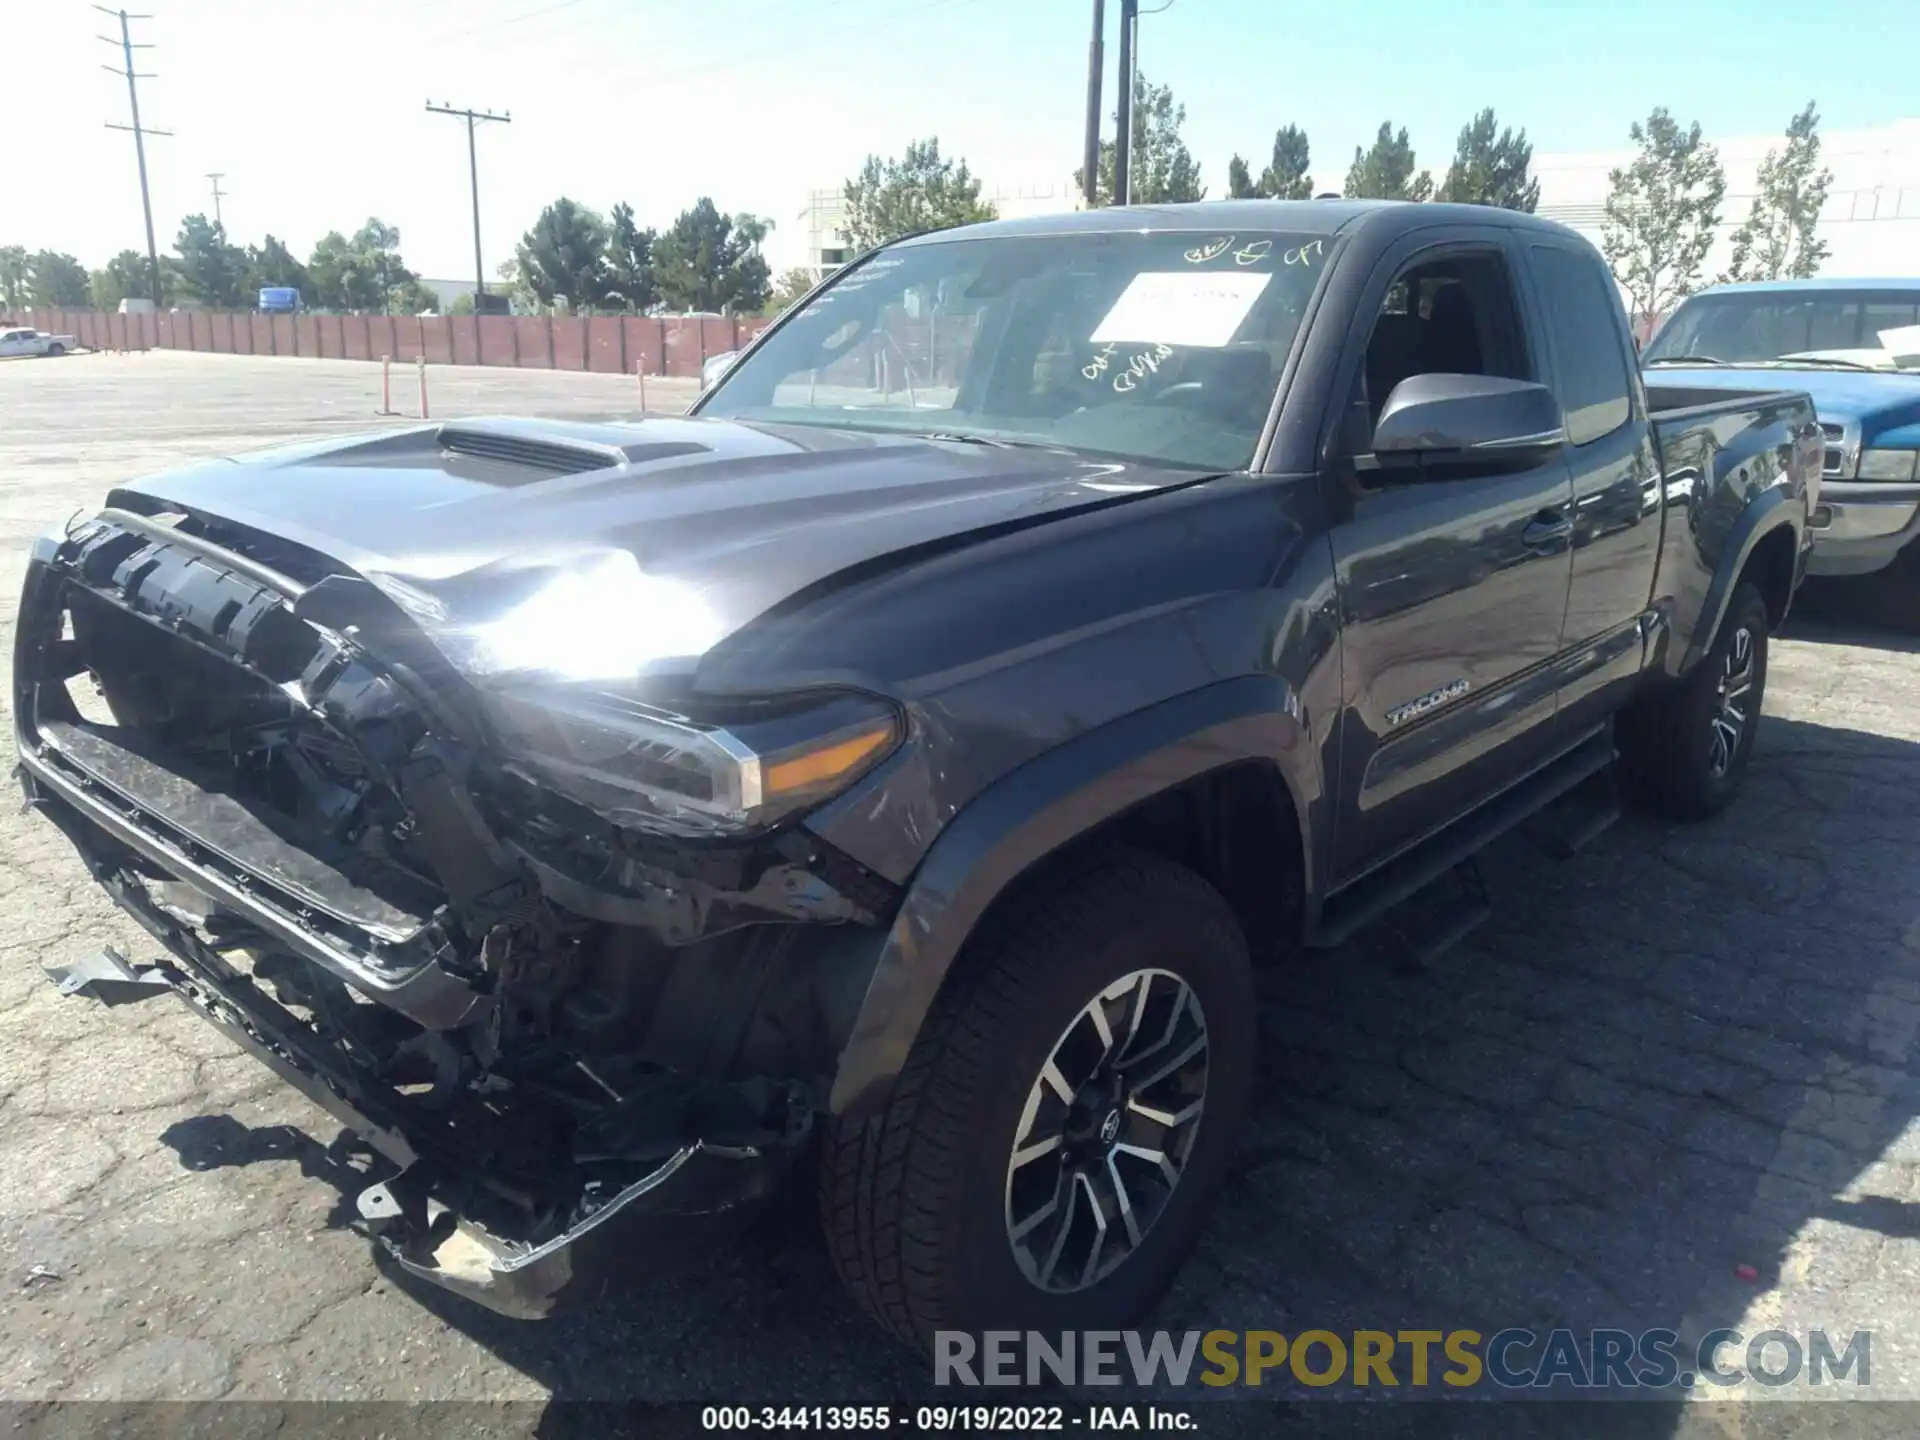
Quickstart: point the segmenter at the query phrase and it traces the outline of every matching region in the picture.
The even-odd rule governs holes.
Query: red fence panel
[[[158,318],[155,313],[147,312],[137,316],[140,339],[140,346],[144,351],[158,347]]]
[[[295,330],[296,344],[294,353],[305,358],[313,358],[319,355],[319,317],[312,315],[301,315],[296,317]]]
[[[421,317],[418,322],[423,335],[423,349],[430,364],[453,364],[452,321],[448,316]]]
[[[295,354],[296,329],[293,316],[276,314],[269,317],[271,342],[271,353],[280,356],[291,356]]]
[[[699,323],[702,362],[713,356],[733,351],[738,348],[736,337],[736,322],[732,317],[702,318]]]
[[[554,368],[566,371],[579,371],[585,368],[585,352],[587,328],[585,318],[576,316],[552,316],[552,353]]]
[[[173,332],[173,315],[167,312],[156,312],[143,318],[153,321],[155,332],[155,343],[158,348],[169,349],[175,348]]]
[[[588,350],[587,369],[599,373],[625,373],[631,368],[626,364],[622,341],[624,333],[622,317],[592,317],[587,321],[588,335]]]
[[[356,360],[366,360],[374,358],[370,337],[368,317],[363,316],[342,316],[342,345],[345,358]]]
[[[480,364],[511,367],[517,363],[517,350],[516,346],[517,320],[510,316],[491,315],[478,318]]]
[[[517,365],[527,368],[552,368],[552,338],[548,317],[530,316],[514,317],[517,351]]]
[[[655,317],[624,317],[621,321],[624,334],[627,370],[660,375],[664,351],[662,321]]]
[[[656,372],[670,376],[697,377],[702,367],[703,357],[700,350],[700,320],[671,317],[663,319],[663,360]]]
[[[481,317],[474,315],[463,317],[449,317],[449,322],[452,351],[452,363],[456,365],[480,365],[479,321]]]
[[[316,342],[315,355],[324,358],[345,358],[344,326],[342,317],[330,315],[316,316]]]
[[[270,315],[256,313],[248,316],[248,325],[250,353],[261,355],[272,355],[274,351],[272,327],[272,319]]]

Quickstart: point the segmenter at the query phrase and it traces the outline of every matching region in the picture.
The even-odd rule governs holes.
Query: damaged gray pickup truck
[[[397,1265],[504,1313],[538,1317],[699,1251],[814,1166],[829,1249],[852,1294],[892,1332],[1127,1324],[1172,1278],[1230,1159],[1254,1086],[1255,964],[1300,963],[1405,903],[1431,955],[1488,913],[1475,852],[1515,826],[1570,854],[1614,814],[1614,775],[1668,816],[1706,818],[1732,798],[1755,742],[1768,647],[1802,572],[1823,439],[1804,394],[1661,391],[1642,382],[1614,286],[1589,244],[1533,216],[1459,206],[1238,202],[995,223],[893,243],[840,272],[758,339],[684,417],[597,424],[464,420],[208,463],[121,487],[38,542],[22,596],[13,684],[26,795],[159,944],[150,964],[108,952],[51,968],[64,989],[112,1003],[175,994],[388,1156],[397,1172],[358,1197],[359,1214]]]

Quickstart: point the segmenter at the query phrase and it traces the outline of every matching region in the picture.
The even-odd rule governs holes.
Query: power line
[[[430,101],[426,105],[427,112],[449,115],[465,119],[469,144],[470,176],[472,198],[476,285],[475,314],[483,312],[486,293],[484,268],[482,259],[480,211],[478,197],[476,130],[478,123],[493,121],[511,123],[510,113],[495,114],[489,110],[479,112],[445,105],[437,105]]]
[[[212,182],[212,195],[215,212],[215,224],[223,228],[223,221],[221,209],[221,201],[224,195],[219,182],[224,176],[224,172],[208,172],[207,178]]]
[[[572,8],[584,0],[556,0],[556,2],[536,9],[505,17],[440,37],[438,43],[447,44],[506,28]]]
[[[132,51],[136,48],[153,48],[151,44],[136,45],[130,38],[130,21],[151,19],[151,15],[130,15],[125,11],[94,5],[94,9],[118,19],[120,34],[118,42],[107,36],[98,37],[105,43],[119,45],[124,61],[124,69],[108,66],[102,68],[126,78],[129,94],[131,125],[107,122],[107,127],[131,132],[135,139],[147,247],[151,298],[157,309],[162,303],[161,273],[154,234],[148,177],[144,151],[144,139],[147,135],[170,136],[171,132],[143,127],[138,104],[137,79],[155,77],[150,73],[135,71]]]

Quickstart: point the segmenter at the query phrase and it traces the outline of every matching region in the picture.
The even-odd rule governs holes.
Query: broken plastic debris
[[[1743,1263],[1736,1267],[1735,1273],[1738,1278],[1750,1284],[1759,1282],[1759,1273],[1753,1265]]]

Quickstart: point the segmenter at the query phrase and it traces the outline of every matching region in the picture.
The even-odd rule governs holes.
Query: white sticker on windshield
[[[1271,273],[1178,271],[1141,273],[1134,278],[1089,338],[1095,345],[1111,342],[1221,348],[1229,342],[1272,277]]]
[[[1878,331],[1877,337],[1883,349],[1893,356],[1896,364],[1912,364],[1920,360],[1920,326],[1905,326]]]

